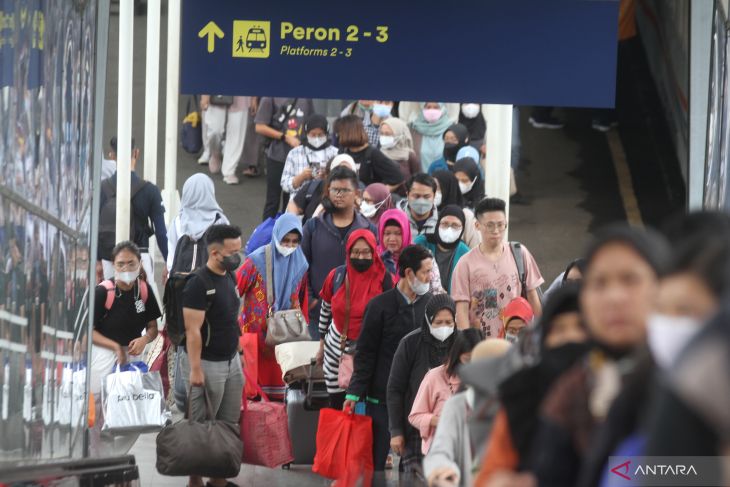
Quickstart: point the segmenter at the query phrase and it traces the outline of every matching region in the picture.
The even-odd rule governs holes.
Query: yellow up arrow
[[[214,21],[210,21],[199,31],[198,36],[201,38],[208,37],[207,44],[207,49],[209,53],[214,52],[215,44],[215,36],[221,39],[224,37],[224,33]]]

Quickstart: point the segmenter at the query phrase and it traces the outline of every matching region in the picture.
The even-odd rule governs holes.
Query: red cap
[[[506,324],[513,318],[519,318],[529,324],[532,320],[534,316],[534,313],[530,304],[524,297],[517,297],[510,302],[502,311],[503,322]]]

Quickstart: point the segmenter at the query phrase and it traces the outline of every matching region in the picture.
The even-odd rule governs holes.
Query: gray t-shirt
[[[267,125],[288,135],[298,137],[302,135],[304,120],[314,113],[312,100],[307,98],[297,99],[296,107],[291,110],[291,115],[286,119],[286,114],[294,100],[293,98],[263,97],[260,102],[258,111],[255,117],[255,123]],[[267,158],[284,163],[291,148],[285,141],[277,140],[272,140],[266,151]]]

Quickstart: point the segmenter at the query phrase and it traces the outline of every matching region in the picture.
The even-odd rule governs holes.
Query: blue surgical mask
[[[373,114],[378,117],[382,119],[390,117],[391,115],[392,105],[380,104],[376,103],[373,107]]]
[[[419,198],[408,203],[411,209],[418,215],[426,215],[432,210],[434,205],[433,200],[424,198]]]

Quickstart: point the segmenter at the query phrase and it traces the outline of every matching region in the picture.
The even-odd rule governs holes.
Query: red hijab
[[[383,292],[383,280],[387,271],[378,253],[376,239],[372,232],[367,229],[359,229],[351,232],[346,245],[346,262],[347,270],[346,274],[350,287],[350,317],[348,333],[348,338],[354,340],[359,337],[365,308],[371,299]],[[346,289],[344,282],[332,297],[333,282],[336,269],[332,269],[323,286],[321,297],[332,304],[332,314],[338,330],[341,334],[345,325]],[[352,247],[360,239],[364,239],[372,250],[373,258],[373,263],[367,271],[361,273],[355,270],[350,263],[350,255]]]

